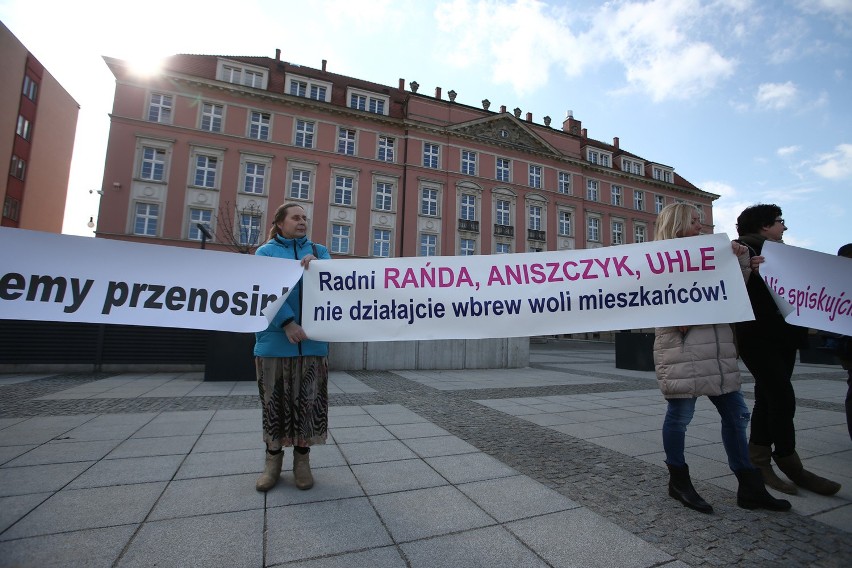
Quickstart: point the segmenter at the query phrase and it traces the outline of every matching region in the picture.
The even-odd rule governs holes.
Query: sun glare
[[[134,74],[142,76],[150,76],[158,73],[161,67],[162,59],[158,58],[149,58],[142,57],[138,58],[135,58],[128,60],[131,69]]]

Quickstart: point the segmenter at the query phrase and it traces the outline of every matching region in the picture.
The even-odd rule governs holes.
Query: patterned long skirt
[[[326,442],[328,423],[328,366],[326,357],[306,356],[302,357],[278,358],[256,357],[257,380],[262,407],[263,437],[268,449],[273,450],[291,446],[308,447]]]

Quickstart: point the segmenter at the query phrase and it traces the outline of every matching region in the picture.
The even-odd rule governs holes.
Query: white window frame
[[[528,170],[529,172],[529,186],[533,188],[542,189],[542,182],[543,170],[542,166],[534,164],[529,164]]]
[[[352,229],[351,225],[345,224],[333,223],[331,226],[331,243],[330,252],[337,254],[346,255],[350,254],[351,229]]]
[[[310,149],[314,148],[315,135],[316,129],[316,122],[303,119],[295,119],[294,126],[295,131],[294,136],[294,145],[298,147],[306,148]]]
[[[266,89],[268,81],[268,69],[262,67],[250,65],[245,63],[220,58],[217,62],[217,79],[228,83],[241,85],[259,89]]]
[[[440,146],[439,144],[423,141],[423,166],[432,169],[440,169]]]
[[[160,228],[159,217],[160,219],[160,204],[140,201],[134,202],[133,233],[134,235],[154,237],[158,236]],[[137,231],[138,224],[142,219],[145,229],[141,232]],[[147,230],[152,223],[153,225],[153,233]],[[146,211],[140,211],[140,207],[144,207]],[[152,207],[154,211],[152,214]]]
[[[588,201],[599,202],[599,181],[590,179],[587,182],[587,193],[586,197]]]
[[[350,108],[387,116],[389,115],[390,100],[389,96],[358,89],[348,88],[346,97],[347,105]]]
[[[249,113],[248,137],[252,139],[266,141],[270,140],[271,122],[272,118],[271,113],[263,111],[251,110]]]
[[[341,173],[334,173],[334,185],[332,197],[332,204],[338,206],[355,206],[355,195],[356,179],[354,175]]]
[[[571,175],[569,172],[560,171],[558,174],[558,193],[567,195],[571,195]]]
[[[512,226],[511,211],[511,201],[507,199],[499,199],[495,199],[495,224],[502,226]]]
[[[224,105],[210,102],[202,102],[200,112],[199,129],[209,132],[221,134],[224,122]],[[205,127],[205,122],[207,123]]]
[[[476,239],[465,238],[460,238],[459,247],[459,252],[460,256],[472,256],[476,254]]]
[[[511,166],[512,162],[510,158],[506,158],[496,157],[496,167],[495,178],[499,181],[510,183],[511,181]]]
[[[624,244],[624,222],[620,220],[611,220],[611,245],[620,245]]]
[[[610,153],[597,149],[587,148],[587,159],[590,163],[602,166],[603,167],[610,167],[612,157]]]
[[[271,157],[249,154],[245,154],[241,156],[241,165],[242,179],[241,190],[243,193],[255,195],[268,195],[271,167]],[[259,166],[262,171],[257,171]]]
[[[587,219],[587,241],[592,242],[600,242],[600,226],[601,218],[593,216],[589,216]]]
[[[31,132],[31,122],[26,118],[22,115],[19,115],[16,130],[16,134],[26,140],[30,140]]]
[[[168,161],[167,156],[168,152],[168,148],[164,148],[158,145],[151,145],[145,141],[141,141],[139,153],[139,167],[137,171],[137,179],[153,182],[157,182],[164,183],[167,178]],[[151,174],[146,177],[145,171],[146,164],[151,164]],[[161,165],[161,176],[156,175],[157,165]],[[151,158],[145,155],[149,149],[152,153]],[[158,160],[159,156],[163,160]]]
[[[262,214],[254,212],[238,211],[238,231],[239,229],[238,238],[240,244],[253,246],[259,244],[262,238],[261,232],[262,220]]]
[[[311,201],[314,193],[317,169],[317,164],[310,162],[288,161],[286,177],[287,181],[286,194],[288,199],[300,201]],[[298,194],[294,193],[294,188],[298,190]],[[295,178],[297,171],[299,180]],[[307,173],[307,179],[305,179],[304,173]],[[302,193],[304,190],[304,197]]]
[[[193,154],[193,168],[191,186],[209,189],[215,189],[219,187],[220,180],[219,169],[221,163],[218,156],[201,151]]]
[[[634,227],[634,243],[642,243],[647,242],[647,227],[643,224],[635,224]]]
[[[528,208],[528,220],[529,224],[528,228],[531,230],[541,231],[542,223],[542,217],[543,207],[538,205],[530,205]]]
[[[559,236],[571,236],[573,221],[573,216],[572,212],[565,210],[561,210],[558,212],[557,223],[557,229]]]
[[[465,193],[460,194],[459,219],[467,221],[477,221],[477,199],[476,195]]]
[[[634,189],[634,209],[638,211],[644,211],[645,203],[644,195],[644,191],[636,189]]]
[[[669,183],[673,183],[673,173],[671,170],[657,166],[653,166],[652,171],[654,180],[663,181]]]
[[[511,254],[511,244],[504,242],[495,242],[495,254]]]
[[[421,233],[419,236],[418,256],[425,257],[436,256],[438,253],[438,235],[430,233]]]
[[[174,107],[174,95],[157,92],[152,92],[149,96],[149,102],[147,116],[147,121],[163,124],[171,124]]]
[[[373,209],[380,211],[393,211],[393,207],[395,194],[395,182],[385,179],[376,179],[373,184],[374,190]]]
[[[381,135],[378,138],[377,160],[393,163],[395,160],[395,154],[396,138],[391,136]]]
[[[372,256],[376,258],[388,258],[391,256],[392,238],[392,233],[390,229],[373,228],[373,237]]]
[[[642,163],[638,161],[626,158],[622,158],[622,171],[633,174],[638,175],[642,175],[644,169]]]
[[[461,150],[461,173],[464,175],[473,176],[477,176],[477,153],[469,150]]]
[[[429,217],[438,217],[440,214],[440,191],[437,187],[427,186],[423,185],[420,189],[420,200],[419,215]]]
[[[342,126],[338,126],[337,149],[337,153],[345,155],[354,156],[356,153],[356,145],[357,133],[355,129]]]
[[[302,97],[329,103],[332,90],[332,83],[321,81],[316,79],[287,74],[285,77],[285,82],[284,93],[289,95]],[[293,84],[300,84],[304,86],[304,93],[293,93]],[[322,91],[322,96],[319,95]]]
[[[203,224],[212,235],[213,231],[212,227],[213,215],[213,209],[190,207],[189,210],[187,240],[202,241],[202,232],[197,228],[197,223]]]
[[[665,196],[661,195],[654,195],[655,214],[659,214],[665,206]]]
[[[22,94],[35,103],[36,99],[39,85],[35,80],[28,75],[25,74],[23,84]]]
[[[611,204],[614,206],[623,206],[623,187],[619,185],[611,185]]]

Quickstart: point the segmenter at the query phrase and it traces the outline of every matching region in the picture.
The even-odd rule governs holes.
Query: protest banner
[[[302,275],[298,261],[204,250],[62,235],[0,227],[0,318],[7,319],[119,324],[243,332],[260,331],[268,326],[262,310],[291,289]]]
[[[719,234],[605,248],[497,255],[313,261],[303,277],[303,327],[311,338],[329,341],[380,341],[426,339],[468,339],[526,336],[740,321],[754,319],[743,278],[727,235]]]
[[[852,260],[789,245],[766,241],[762,249],[765,261],[760,267],[760,273],[789,324],[852,336]]]

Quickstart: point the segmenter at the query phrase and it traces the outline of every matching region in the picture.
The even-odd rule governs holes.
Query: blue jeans
[[[726,451],[730,469],[736,471],[754,469],[749,459],[747,429],[751,417],[740,390],[722,395],[709,397],[717,409],[721,417],[721,432],[723,444]],[[663,442],[667,464],[679,467],[686,466],[684,454],[686,430],[694,415],[696,398],[668,399],[668,406],[662,430]]]

